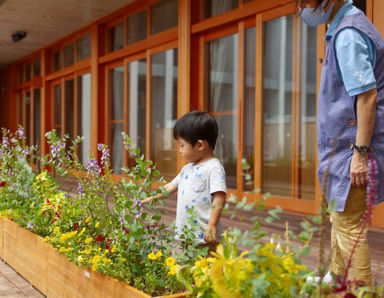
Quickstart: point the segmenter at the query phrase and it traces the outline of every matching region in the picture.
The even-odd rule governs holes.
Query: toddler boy
[[[197,222],[199,229],[196,235],[196,239],[202,244],[207,244],[214,245],[221,235],[222,231],[219,221],[226,199],[226,179],[224,169],[218,159],[216,159],[213,152],[215,147],[218,135],[218,126],[214,117],[206,112],[192,111],[182,116],[176,123],[173,131],[174,137],[177,141],[180,147],[180,152],[182,157],[189,162],[181,171],[170,183],[165,185],[165,189],[170,195],[178,191],[177,198],[176,223],[176,239],[179,240],[184,226],[188,226],[188,209],[193,207],[197,213]],[[143,203],[148,203],[152,201],[154,196],[143,200]],[[155,198],[163,198],[162,193]]]

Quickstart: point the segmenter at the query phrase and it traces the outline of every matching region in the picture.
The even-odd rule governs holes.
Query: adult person
[[[325,38],[326,50],[321,77],[318,101],[318,153],[319,165],[318,174],[324,194],[329,204],[333,205],[331,216],[332,227],[331,242],[331,258],[330,271],[332,275],[342,277],[348,274],[348,279],[363,281],[368,286],[372,285],[372,280],[369,249],[367,239],[367,228],[363,228],[363,217],[367,209],[366,196],[368,151],[372,152],[378,164],[378,180],[377,203],[383,201],[384,193],[384,67],[384,40],[373,25],[360,10],[353,6],[352,0],[297,0],[302,20],[309,26],[316,26],[327,23],[328,27]],[[362,230],[359,243],[353,251],[354,242]],[[352,262],[347,274],[346,270],[352,252]]]

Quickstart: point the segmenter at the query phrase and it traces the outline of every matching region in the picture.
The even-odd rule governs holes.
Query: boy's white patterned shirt
[[[210,218],[214,192],[226,192],[226,178],[224,169],[219,160],[215,158],[213,158],[195,166],[191,163],[187,164],[175,178],[170,183],[178,189],[176,219],[176,240],[182,240],[180,238],[181,232],[184,226],[188,226],[188,215],[187,210],[193,206],[195,208],[197,215],[197,223],[200,228],[196,235],[196,239],[198,239],[200,243],[205,243],[203,237],[207,227]],[[219,221],[217,228],[216,238],[221,239],[222,229]]]

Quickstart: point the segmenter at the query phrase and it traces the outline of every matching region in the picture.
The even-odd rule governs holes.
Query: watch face
[[[364,146],[361,146],[359,151],[360,151],[361,154],[367,154],[368,152],[368,148]]]

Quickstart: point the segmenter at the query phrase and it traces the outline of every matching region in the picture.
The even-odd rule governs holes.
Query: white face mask
[[[308,25],[308,26],[315,27],[321,24],[323,24],[328,20],[333,9],[335,4],[335,2],[332,3],[327,12],[324,11],[324,7],[325,7],[327,3],[328,2],[324,0],[321,4],[317,9],[313,8],[305,8],[301,9],[301,16],[300,16],[304,23]]]

